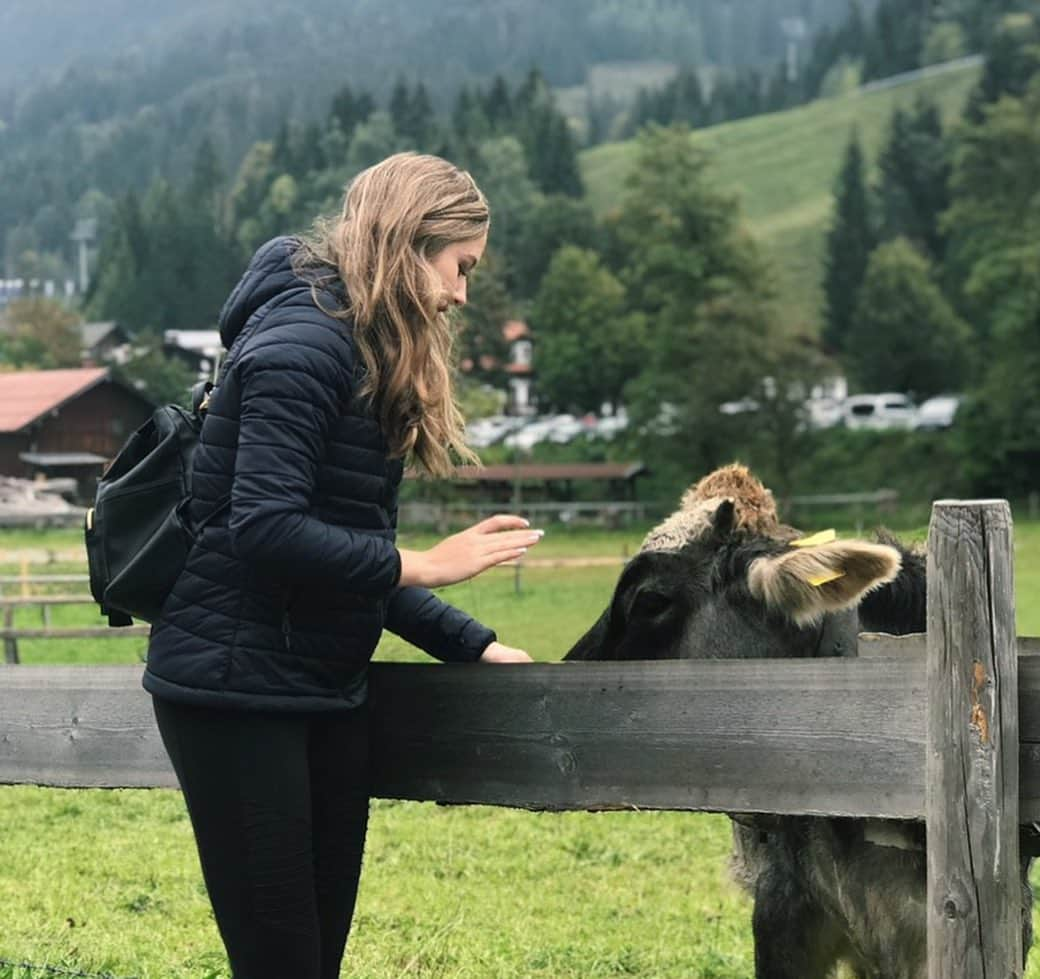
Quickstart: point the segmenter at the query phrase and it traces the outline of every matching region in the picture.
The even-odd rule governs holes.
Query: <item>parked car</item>
[[[843,401],[830,397],[821,396],[812,398],[804,402],[809,425],[812,429],[820,429],[829,428],[842,423],[844,418]]]
[[[854,395],[847,398],[844,404],[844,425],[850,429],[912,429],[916,420],[916,409],[910,398],[904,394],[889,392],[887,393]]]
[[[914,426],[915,430],[938,430],[947,429],[952,426],[957,411],[961,402],[960,396],[952,395],[940,395],[928,399],[919,406]]]
[[[509,433],[523,424],[524,419],[516,416],[495,415],[473,420],[466,425],[467,443],[476,448],[485,448],[498,442]]]

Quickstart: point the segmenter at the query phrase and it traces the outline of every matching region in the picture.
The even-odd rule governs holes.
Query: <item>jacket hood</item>
[[[224,348],[228,350],[251,316],[272,299],[292,288],[304,287],[309,288],[309,284],[294,272],[291,262],[292,255],[298,244],[298,239],[286,236],[273,239],[260,247],[253,257],[246,271],[225,302],[219,318],[219,331]]]

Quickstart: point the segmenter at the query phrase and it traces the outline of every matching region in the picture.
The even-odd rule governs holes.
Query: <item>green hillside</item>
[[[692,139],[712,152],[718,184],[738,194],[749,227],[775,265],[781,310],[788,325],[818,331],[824,242],[832,205],[832,189],[852,127],[857,126],[872,164],[882,143],[890,114],[897,105],[910,105],[921,96],[937,101],[948,123],[959,117],[970,89],[978,79],[981,68],[972,65],[878,91],[858,92],[782,112],[730,123],[693,133]],[[607,213],[622,191],[623,180],[635,158],[636,146],[632,141],[599,146],[582,153],[581,164],[589,198],[598,212]]]

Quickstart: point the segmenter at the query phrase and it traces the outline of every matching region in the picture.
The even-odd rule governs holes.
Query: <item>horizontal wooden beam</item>
[[[374,796],[546,809],[635,808],[767,812],[917,818],[924,813],[925,667],[921,654],[853,659],[534,664],[521,666],[372,665],[370,680],[374,738]],[[175,785],[136,666],[11,666],[0,666],[0,784],[24,783],[76,787],[162,787]],[[1021,819],[1040,820],[1040,657],[1020,657]]]
[[[150,625],[129,626],[116,629],[104,625],[98,626],[31,628],[0,628],[0,639],[54,639],[87,638],[107,639],[146,638],[150,635]]]

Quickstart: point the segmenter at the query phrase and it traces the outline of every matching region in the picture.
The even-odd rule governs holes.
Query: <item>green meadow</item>
[[[895,106],[911,107],[919,97],[936,102],[948,124],[959,120],[967,95],[979,77],[980,69],[970,66],[874,92],[856,92],[776,113],[758,116],[697,131],[690,137],[712,155],[714,183],[739,197],[747,227],[773,265],[776,274],[777,304],[787,328],[816,331],[822,306],[821,285],[825,237],[832,210],[832,191],[851,132],[857,129],[869,160],[874,165]],[[622,195],[624,178],[638,158],[635,140],[602,145],[582,152],[580,162],[589,200],[600,214],[609,212]]]
[[[424,977],[440,979],[582,979],[626,976],[650,979],[748,979],[753,973],[749,902],[728,876],[729,822],[722,816],[675,813],[527,813],[500,809],[375,801],[356,922],[343,975],[365,979]],[[126,979],[229,979],[193,850],[190,828],[179,792],[157,790],[58,790],[0,786],[0,961],[103,974]],[[557,659],[597,616],[611,593],[621,559],[635,551],[641,532],[552,531],[532,557],[618,557],[617,567],[524,568],[518,586],[513,569],[494,570],[474,581],[444,591],[449,598],[495,627],[503,641],[526,648],[539,660]],[[1020,520],[1015,527],[1019,633],[1040,635],[1040,524]],[[24,663],[137,662],[144,648],[134,640],[93,643],[23,642],[20,649]],[[53,624],[100,622],[92,609],[54,609]],[[423,659],[392,637],[379,648],[380,659]],[[0,550],[40,545],[40,534],[0,538]],[[32,979],[48,973],[0,964],[0,979]],[[19,622],[38,626],[40,610],[24,610]],[[1040,953],[1025,975],[1040,979]],[[419,547],[428,539],[411,535],[406,542]],[[62,549],[49,534],[42,546]]]

